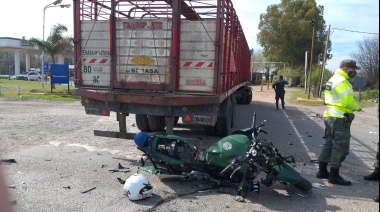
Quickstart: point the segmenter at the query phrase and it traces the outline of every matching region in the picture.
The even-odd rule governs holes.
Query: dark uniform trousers
[[[340,168],[341,164],[349,153],[350,145],[350,137],[351,139],[350,127],[353,120],[347,120],[344,118],[340,118],[326,117],[324,121],[326,126],[325,131],[325,143],[322,149],[321,155],[319,157],[319,162],[330,163],[330,167],[336,168]]]
[[[278,109],[279,99],[281,100],[281,104],[284,109],[285,101],[284,103],[285,90],[275,90],[275,95],[276,93],[275,98],[276,102],[276,106]]]

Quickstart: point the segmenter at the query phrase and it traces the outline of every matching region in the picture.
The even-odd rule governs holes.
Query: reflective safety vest
[[[327,109],[325,110],[324,117],[328,117],[343,118],[345,113],[353,113],[353,111],[359,111],[360,107],[357,103],[354,98],[354,94],[352,86],[348,80],[349,78],[348,74],[340,69],[339,68],[329,80],[326,85],[325,92],[324,90],[325,96],[325,104],[327,105]]]

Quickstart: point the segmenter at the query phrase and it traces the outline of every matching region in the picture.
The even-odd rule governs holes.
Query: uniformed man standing
[[[352,112],[357,111],[361,111],[361,107],[357,103],[354,98],[354,94],[352,86],[348,80],[355,77],[357,73],[356,70],[361,69],[356,65],[356,61],[348,59],[342,61],[339,69],[336,70],[334,74],[329,80],[326,85],[325,92],[325,103],[327,107],[324,113],[325,133],[325,143],[322,149],[322,151],[319,157],[319,170],[317,174],[317,178],[326,179],[332,184],[343,185],[350,186],[351,182],[343,179],[340,175],[339,172],[341,164],[349,153],[351,132],[350,134],[350,126],[355,116]],[[330,163],[330,174],[327,170],[328,163]]]
[[[284,86],[290,84],[287,81],[283,80],[283,76],[281,74],[279,77],[279,80],[275,82],[272,86],[272,87],[275,91],[276,95],[275,94],[276,106],[276,110],[278,110],[279,99],[281,99],[282,109],[285,109],[285,104],[284,100],[285,92]]]

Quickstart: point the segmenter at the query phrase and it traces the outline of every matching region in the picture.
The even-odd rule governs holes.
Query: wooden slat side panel
[[[170,80],[169,60],[171,45],[171,19],[135,20],[119,19],[116,24],[117,32],[117,39],[116,43],[117,47],[117,80],[121,88],[129,83],[142,83],[141,90],[147,90],[157,87],[148,85],[168,84]]]
[[[110,86],[110,67],[111,61],[110,50],[109,38],[110,40],[109,25],[109,21],[81,21],[81,48],[81,73],[82,85],[88,86],[101,87],[106,87]]]
[[[214,45],[216,34],[216,21],[191,21],[183,20],[181,24],[181,47],[180,70],[180,74],[179,87],[181,91],[202,92],[213,92],[215,64],[215,43]]]

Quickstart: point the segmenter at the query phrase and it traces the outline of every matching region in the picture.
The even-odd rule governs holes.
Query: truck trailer
[[[250,63],[251,53],[242,28],[231,0],[74,0],[74,28],[75,94],[81,96],[81,102],[87,114],[105,116],[109,116],[111,112],[115,112],[119,126],[119,132],[94,130],[95,135],[120,138],[132,138],[133,134],[127,132],[125,117],[135,113],[137,129],[146,132],[166,131],[169,135],[180,118],[184,124],[204,126],[205,133],[210,135],[225,136],[229,134],[234,124],[235,104],[249,104],[252,100],[252,90],[248,85],[250,77]]]

